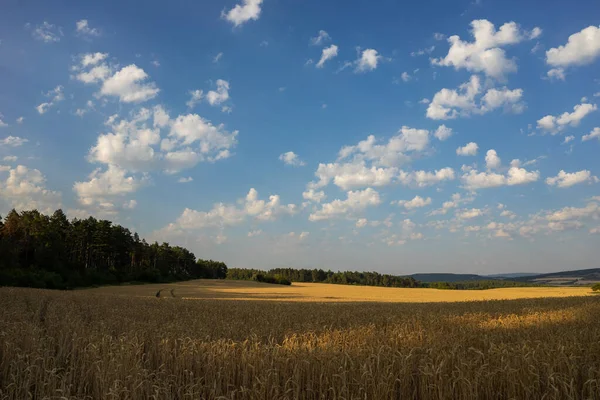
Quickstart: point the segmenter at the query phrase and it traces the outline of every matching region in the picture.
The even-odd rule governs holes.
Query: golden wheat
[[[495,301],[419,304],[363,302],[334,303],[230,300],[188,300],[166,296],[156,299],[154,288],[131,287],[136,296],[117,296],[94,290],[65,292],[0,288],[0,397],[8,399],[42,398],[133,399],[536,399],[600,399],[600,296]],[[140,298],[139,290],[151,293]]]

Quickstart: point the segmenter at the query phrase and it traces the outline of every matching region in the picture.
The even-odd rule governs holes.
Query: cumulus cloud
[[[497,169],[499,168],[501,164],[501,160],[497,154],[496,150],[491,149],[487,151],[485,159],[486,163],[486,167],[488,170],[491,169]]]
[[[456,154],[460,156],[473,156],[477,155],[478,148],[479,148],[477,144],[473,142],[471,142],[462,147],[458,147],[456,150]]]
[[[569,36],[567,43],[556,48],[549,49],[546,53],[546,63],[554,68],[548,72],[548,76],[551,76],[551,71],[556,71],[552,75],[564,80],[564,69],[569,67],[586,65],[591,63],[600,56],[600,26],[597,27],[592,25],[580,31]]]
[[[572,173],[568,173],[562,170],[554,177],[548,177],[545,182],[550,186],[556,186],[559,188],[565,188],[570,187],[577,184],[583,183],[587,183],[598,182],[598,177],[593,176],[589,170],[583,170],[576,172]]]
[[[445,57],[431,60],[433,65],[454,67],[456,70],[463,69],[473,72],[482,72],[491,78],[504,79],[507,74],[518,71],[515,60],[507,58],[505,50],[501,47],[519,43],[525,40],[533,39],[541,34],[541,29],[536,28],[531,32],[524,31],[514,22],[505,23],[497,31],[493,23],[483,19],[471,21],[471,35],[475,38],[473,42],[464,41],[457,35],[450,36],[447,40],[450,45],[450,49]]]
[[[43,174],[37,169],[31,169],[23,165],[19,165],[13,169],[9,167],[3,170],[8,173],[8,177],[4,180],[0,179],[0,197],[12,207],[18,210],[29,210],[36,209],[41,212],[49,214],[61,207],[61,196],[60,192],[50,190],[45,187],[46,180]]]
[[[128,103],[138,103],[147,101],[157,96],[160,90],[156,86],[154,82],[146,82],[148,75],[145,71],[134,64],[132,64],[121,69],[104,81],[100,90],[100,94],[106,96],[113,96],[118,97],[121,102]]]
[[[417,195],[412,199],[407,201],[403,200],[393,203],[405,208],[408,210],[411,210],[417,208],[421,208],[431,204],[432,202],[431,197],[423,198]]]
[[[230,151],[237,143],[237,131],[229,132],[222,125],[216,125],[196,114],[185,114],[172,119],[162,107],[158,106],[152,110],[144,108],[133,114],[130,119],[120,119],[116,115],[109,118],[106,124],[110,132],[99,135],[96,143],[90,150],[88,157],[89,161],[118,166],[124,169],[136,171],[164,170],[171,173],[192,167],[201,162],[211,162],[230,157]]]
[[[188,183],[193,181],[193,178],[191,177],[183,177],[179,178],[177,182],[180,183]]]
[[[333,44],[332,45],[323,49],[321,57],[319,61],[316,65],[317,68],[323,68],[324,65],[327,61],[332,59],[338,55],[338,46],[337,46]]]
[[[284,153],[279,156],[279,160],[283,161],[285,165],[298,166],[304,166],[305,162],[300,159],[299,156],[292,151],[291,151]]]
[[[225,19],[233,24],[237,27],[251,20],[258,20],[261,12],[261,5],[264,0],[242,0],[242,4],[237,4],[236,6],[227,12],[223,11],[221,16]]]
[[[1,146],[14,147],[19,147],[28,142],[29,140],[27,139],[15,136],[9,136],[3,139],[0,139],[0,148]]]
[[[125,170],[110,164],[104,172],[99,168],[93,171],[89,176],[87,181],[75,182],[73,189],[76,193],[81,204],[85,206],[98,206],[106,210],[115,209],[113,199],[133,193],[139,189],[142,185],[144,181],[131,176],[127,176]]]
[[[355,72],[359,73],[371,71],[377,68],[378,64],[382,57],[378,54],[377,50],[371,49],[363,50],[359,58],[355,62]]]
[[[472,219],[483,215],[484,214],[482,210],[475,208],[471,208],[473,209],[462,210],[464,211],[457,212],[457,218],[462,219]]]
[[[429,130],[411,128],[403,125],[398,134],[390,138],[386,144],[379,144],[374,135],[369,135],[366,140],[361,141],[356,145],[343,147],[339,153],[339,160],[349,159],[370,161],[377,166],[395,166],[408,161],[409,159],[408,153],[419,152],[425,151],[429,145]]]
[[[591,113],[597,110],[597,104],[582,103],[574,106],[572,113],[566,112],[558,116],[547,115],[537,121],[537,128],[555,135],[568,127],[575,127],[579,125],[582,119]]]
[[[582,141],[587,141],[592,140],[598,138],[596,139],[600,140],[600,127],[595,127],[590,133],[585,135],[582,137]]]
[[[310,189],[308,190],[303,192],[303,195],[302,193],[304,199],[307,200],[319,203],[326,198],[324,191],[315,191],[314,189]]]
[[[407,173],[408,172],[401,171],[398,178],[401,183],[408,186],[425,187],[430,186],[445,181],[455,179],[455,174],[453,168],[446,167],[432,172],[420,170]]]
[[[330,35],[325,31],[324,30],[320,30],[317,35],[317,36],[311,38],[310,40],[310,44],[315,46],[319,46],[327,42],[331,39]]]
[[[62,28],[49,23],[45,20],[42,24],[35,27],[32,32],[32,35],[34,39],[48,43],[54,43],[60,41],[63,34]]]
[[[462,197],[460,193],[456,193],[452,195],[451,200],[445,201],[440,209],[432,210],[427,216],[441,215],[445,215],[449,210],[457,208],[463,204],[471,203],[474,199],[474,197]]]
[[[189,99],[187,103],[186,101],[186,106],[191,109],[194,108],[197,103],[200,102],[203,97],[203,91],[201,90],[194,90],[189,92],[190,96],[190,101]]]
[[[337,199],[329,203],[322,204],[322,208],[309,215],[309,221],[317,221],[340,217],[349,216],[354,213],[362,211],[368,207],[373,206],[378,206],[381,202],[378,192],[371,188],[360,191],[347,191],[347,198],[344,200]]]
[[[51,90],[44,95],[47,97],[52,99],[39,105],[36,108],[39,114],[43,114],[47,112],[50,108],[54,106],[59,102],[64,100],[63,85],[59,85],[52,90]]]
[[[441,125],[435,130],[434,135],[438,140],[443,141],[447,139],[452,136],[453,132],[452,128],[446,127],[445,125]]]
[[[216,91],[211,90],[206,94],[206,98],[209,104],[215,106],[219,105],[229,99],[229,82],[221,79],[218,79],[216,82],[217,87]]]
[[[96,37],[101,35],[100,31],[96,28],[92,28],[90,27],[87,19],[83,19],[76,22],[76,32],[79,34],[87,36],[94,36]]]
[[[525,109],[525,103],[521,101],[523,94],[522,89],[516,89],[512,90],[505,87],[499,89],[495,88],[489,89],[484,93],[478,76],[473,75],[468,82],[463,83],[456,89],[450,89],[444,88],[437,92],[429,104],[425,115],[430,119],[439,120],[454,119],[458,117],[465,117],[474,114],[485,114],[494,110],[502,108],[506,113],[522,113]]]
[[[246,196],[238,201],[238,205],[221,203],[217,203],[208,211],[197,211],[192,209],[186,208],[174,223],[170,224],[162,230],[169,232],[178,231],[187,231],[200,230],[206,228],[221,228],[238,225],[251,218],[255,223],[273,221],[284,215],[292,215],[296,213],[298,208],[293,204],[282,205],[279,195],[272,195],[266,200],[259,199],[257,191],[252,187]]]
[[[369,221],[365,218],[359,218],[356,222],[355,224],[356,228],[362,228],[366,226],[368,222]]]
[[[472,190],[504,186],[510,186],[527,184],[539,180],[540,175],[538,171],[527,171],[526,169],[517,167],[511,167],[506,175],[492,172],[480,172],[475,169],[470,170],[461,177],[465,189]]]

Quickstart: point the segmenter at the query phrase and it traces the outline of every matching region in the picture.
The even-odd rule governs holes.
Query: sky
[[[498,273],[509,272],[546,272],[599,267],[600,239],[600,6],[597,1],[400,1],[228,0],[194,2],[182,0],[135,2],[28,1],[6,0],[0,6],[0,214],[35,208],[48,214],[61,207],[70,218],[102,217],[129,228],[147,240],[185,246],[201,258],[224,260],[230,267],[261,268],[287,267],[371,271],[401,275],[420,272]]]

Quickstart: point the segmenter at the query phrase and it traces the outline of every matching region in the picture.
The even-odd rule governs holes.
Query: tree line
[[[267,271],[252,269],[229,268],[227,275],[227,279],[241,280],[252,280],[259,281],[259,276],[265,279],[271,278],[276,281],[270,283],[299,282],[307,282],[358,285],[393,287],[420,287],[420,283],[411,277],[382,274],[375,272],[364,272],[344,271],[334,272],[330,270],[326,271],[319,269],[307,269],[275,268]]]
[[[48,216],[35,210],[19,212],[12,210],[3,220],[0,216],[0,286],[18,286],[61,289],[127,282],[165,282],[201,278],[224,279],[228,273],[226,264],[218,261],[197,259],[193,253],[182,247],[156,242],[150,244],[128,229],[107,220],[100,220],[93,218],[69,220],[61,209]]]

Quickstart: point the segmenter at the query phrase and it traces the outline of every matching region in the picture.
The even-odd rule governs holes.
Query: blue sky
[[[106,218],[132,228],[148,239],[188,246],[198,257],[225,260],[230,266],[262,268],[281,266],[379,271],[397,274],[438,271],[488,273],[555,270],[598,267],[600,228],[600,113],[596,104],[600,101],[600,8],[596,2],[436,1],[407,4],[391,1],[330,2],[281,0],[246,0],[197,2],[179,1],[148,1],[142,6],[125,2],[3,2],[0,11],[0,215],[13,208],[51,211],[61,206],[70,217]]]

